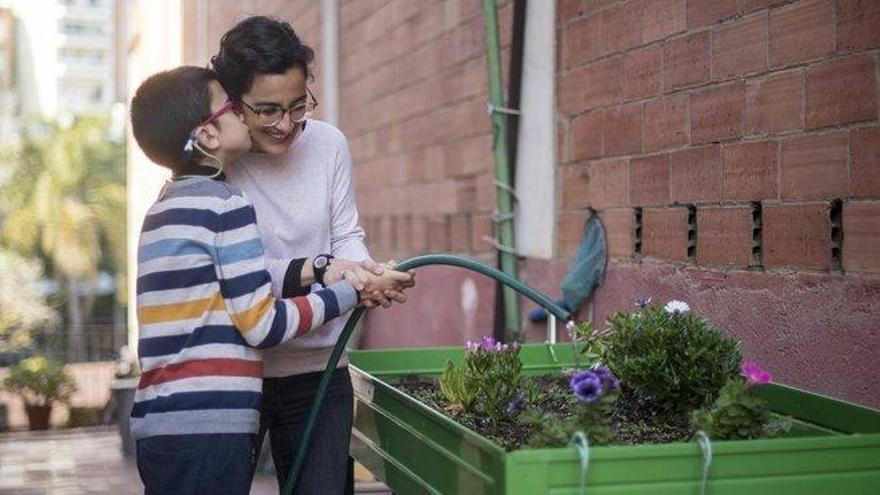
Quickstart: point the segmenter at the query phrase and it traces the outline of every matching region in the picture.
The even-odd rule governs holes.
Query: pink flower
[[[743,361],[741,364],[741,374],[746,378],[749,385],[761,385],[772,382],[773,375],[762,368],[757,363],[749,361]]]

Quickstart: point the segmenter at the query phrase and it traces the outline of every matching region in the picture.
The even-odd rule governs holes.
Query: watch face
[[[325,268],[327,266],[328,262],[328,261],[327,257],[323,256],[319,256],[315,258],[314,262],[314,266],[319,269]]]

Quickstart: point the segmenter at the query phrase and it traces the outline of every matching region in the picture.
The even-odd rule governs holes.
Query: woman
[[[380,274],[383,268],[370,260],[358,220],[348,143],[340,131],[327,123],[309,119],[318,104],[308,86],[314,52],[298,39],[290,24],[259,16],[243,20],[222,37],[219,53],[212,58],[212,65],[231,98],[239,101],[254,144],[252,152],[227,170],[228,180],[246,193],[256,208],[263,239],[276,292],[286,296],[308,291],[313,282],[327,284],[345,277],[357,286],[364,283],[371,272]],[[280,487],[289,472],[296,443],[301,436],[323,370],[345,321],[341,319],[314,331],[313,335],[264,353],[262,432],[268,431]],[[350,472],[348,452],[354,398],[345,358],[333,376],[295,492],[299,494],[343,494]],[[404,302],[402,290],[413,285],[412,274],[397,272],[398,290],[374,294],[374,304],[389,305],[391,300]],[[303,257],[289,269],[291,257]]]

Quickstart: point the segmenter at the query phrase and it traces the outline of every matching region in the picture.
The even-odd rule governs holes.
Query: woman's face
[[[243,107],[245,122],[250,129],[253,142],[252,151],[274,154],[282,154],[286,152],[302,128],[302,124],[292,122],[289,113],[285,113],[280,122],[273,126],[268,127],[260,123],[257,113],[262,109],[277,107],[288,109],[296,107],[305,103],[307,97],[305,72],[300,68],[293,67],[283,74],[260,74],[255,76],[250,90],[242,95]]]

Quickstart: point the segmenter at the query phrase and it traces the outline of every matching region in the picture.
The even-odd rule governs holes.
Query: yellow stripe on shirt
[[[178,303],[142,307],[138,308],[138,320],[141,325],[159,323],[176,320],[183,320],[196,318],[201,316],[208,312],[215,311],[222,311],[226,309],[223,299],[219,291],[209,297]]]

